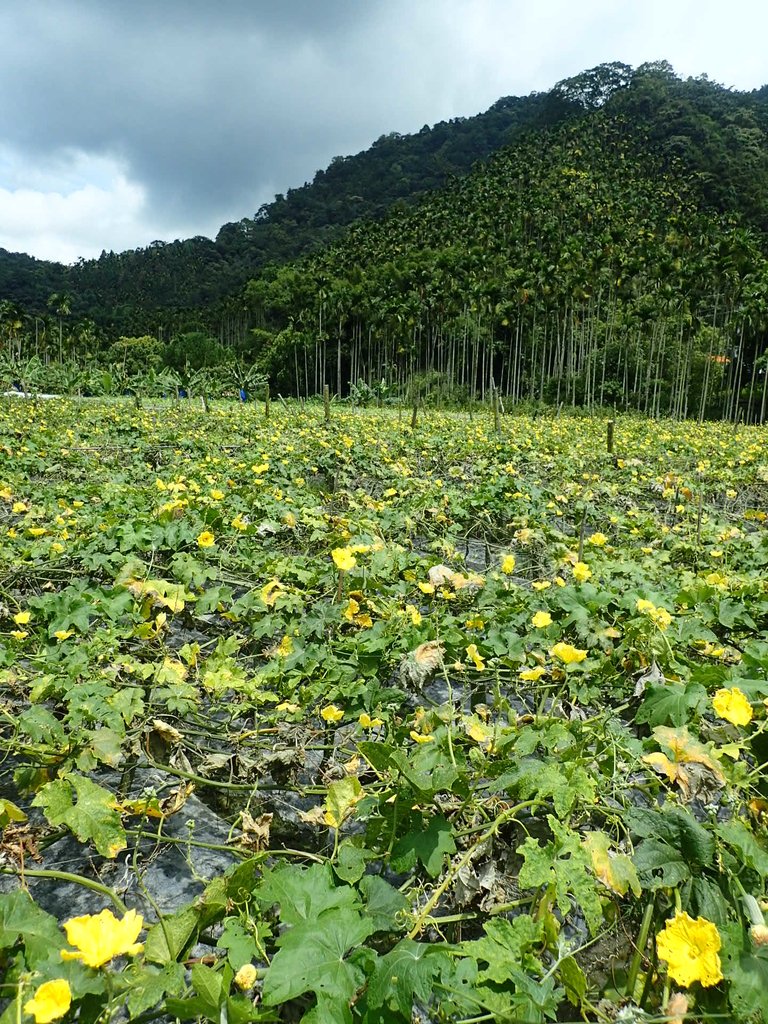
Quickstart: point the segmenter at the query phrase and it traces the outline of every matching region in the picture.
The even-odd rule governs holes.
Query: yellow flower
[[[649,616],[656,626],[663,631],[666,630],[672,621],[672,617],[668,611],[662,607],[655,607],[649,614]]]
[[[515,556],[511,554],[507,554],[502,558],[501,565],[501,571],[505,574],[510,574],[514,571],[516,564]]]
[[[46,528],[40,527],[30,527],[28,530],[29,535],[36,538],[45,535],[47,532]]]
[[[243,991],[250,990],[254,985],[258,975],[256,967],[251,963],[247,963],[238,970],[234,977],[234,982],[237,987]]]
[[[38,987],[33,998],[25,1003],[23,1008],[25,1013],[33,1015],[37,1024],[47,1024],[64,1016],[70,1008],[72,999],[70,986],[66,979],[57,979],[45,982]]]
[[[466,728],[467,735],[477,743],[481,745],[488,745],[490,751],[492,744],[493,735],[492,731],[482,724],[475,722],[468,722]]]
[[[419,582],[418,585],[419,589],[426,595],[431,595],[435,593],[435,588],[433,584],[424,582]]]
[[[584,660],[587,656],[587,651],[576,648],[570,644],[563,642],[559,642],[551,649],[550,654],[566,664],[578,663]]]
[[[718,716],[738,726],[745,726],[752,720],[753,714],[752,708],[746,696],[741,689],[734,687],[730,689],[719,689],[712,700],[714,709]]]
[[[279,712],[286,712],[292,714],[294,714],[300,711],[300,706],[294,703],[288,701],[284,701],[277,705],[276,710]]]
[[[210,531],[203,531],[197,538],[197,543],[200,548],[208,548],[214,545],[215,541],[214,534]]]
[[[477,645],[473,643],[466,647],[466,653],[468,657],[474,663],[475,667],[478,671],[482,671],[485,667],[485,662],[478,652]]]
[[[414,730],[410,730],[410,735],[411,739],[420,744],[428,743],[434,741],[434,737],[431,735],[426,735],[419,733]]]
[[[74,632],[73,630],[65,630],[61,629],[54,632],[54,637],[60,642],[65,640],[72,636]]]
[[[537,591],[541,591],[547,589],[551,587],[551,582],[547,580],[541,581],[534,581],[531,585],[533,589]]]
[[[541,666],[537,666],[530,668],[525,668],[520,670],[519,675],[520,679],[527,681],[537,681],[545,674],[546,670]]]
[[[535,628],[545,628],[552,624],[552,619],[550,613],[546,611],[537,611],[532,618],[531,623]]]
[[[13,504],[12,509],[13,514],[20,514],[27,511],[27,506],[24,502],[18,501]]]
[[[133,910],[129,910],[121,921],[117,920],[109,909],[104,909],[100,914],[75,917],[63,923],[68,943],[78,951],[62,950],[61,955],[63,960],[81,960],[86,966],[98,968],[120,955],[134,956],[143,950],[143,945],[135,942],[143,926],[143,918]]]
[[[231,524],[234,528],[240,531],[244,531],[248,529],[248,523],[238,514],[232,519]]]
[[[592,573],[589,567],[585,562],[577,561],[573,567],[573,573],[574,579],[578,582],[584,582],[590,579]]]
[[[276,651],[277,655],[281,657],[288,657],[293,651],[294,647],[292,638],[286,634],[283,637]]]
[[[667,921],[664,930],[657,935],[657,950],[659,958],[667,962],[669,976],[679,984],[689,988],[697,980],[704,988],[718,984],[723,978],[718,952],[721,946],[721,939],[715,924],[701,917],[694,920],[686,912],[677,912],[674,918]]]
[[[334,548],[331,554],[336,567],[341,571],[349,571],[354,568],[357,563],[355,558],[349,548]]]
[[[211,497],[214,501],[218,501],[222,500],[225,496],[224,492],[217,489],[210,491]]]
[[[347,607],[344,611],[344,616],[348,621],[352,622],[360,610],[359,602],[350,596]]]
[[[344,711],[332,703],[321,710],[320,714],[324,721],[328,723],[337,722],[341,720],[344,715]]]
[[[371,729],[379,727],[384,723],[380,718],[371,718],[365,711],[359,715],[359,723],[362,728],[367,729]]]
[[[25,625],[29,623],[31,618],[31,613],[28,611],[21,611],[13,616],[13,620],[16,624],[21,625]]]
[[[636,611],[641,614],[650,614],[656,610],[655,605],[651,601],[644,599],[639,599],[636,603]]]
[[[606,535],[601,532],[597,532],[588,537],[588,543],[594,546],[601,547],[606,544],[608,539]]]
[[[412,604],[407,604],[405,610],[406,614],[408,614],[411,620],[412,625],[416,626],[420,625],[422,621],[422,617],[417,607]]]
[[[29,635],[28,631],[24,630],[13,630],[10,634],[13,638],[19,641],[23,640]]]

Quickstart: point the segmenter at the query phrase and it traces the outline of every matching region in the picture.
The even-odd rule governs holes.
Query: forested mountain
[[[249,219],[223,226],[215,241],[197,237],[63,267],[0,252],[0,316],[8,339],[39,338],[41,324],[61,350],[86,316],[90,337],[153,334],[166,340],[200,327],[262,366],[286,392],[313,393],[326,383],[343,395],[360,379],[370,388],[430,376],[457,396],[486,393],[493,384],[509,397],[586,404],[615,402],[657,413],[765,417],[765,333],[768,304],[768,87],[749,93],[731,91],[704,78],[681,80],[666,62],[636,68],[613,62],[557,84],[549,93],[500,100],[484,114],[437,125],[410,136],[386,135],[358,156],[335,159],[313,182],[277,198]]]
[[[367,150],[352,156],[336,157],[325,170],[319,170],[312,182],[277,196],[252,217],[222,226],[215,241],[201,236],[167,243],[158,240],[145,248],[118,253],[104,251],[98,260],[82,260],[70,267],[0,250],[0,297],[18,303],[31,312],[43,314],[50,292],[69,291],[74,311],[120,333],[155,333],[159,324],[168,332],[190,323],[190,311],[217,309],[223,320],[241,320],[240,288],[265,264],[284,262],[325,245],[355,220],[381,216],[393,203],[410,204],[428,190],[439,188],[450,178],[466,173],[473,165],[526,132],[549,125],[575,112],[577,105],[555,92],[499,99],[487,112],[426,127],[414,135],[389,134],[381,137]]]
[[[766,234],[768,148],[760,121],[766,110],[706,82],[680,83],[664,65],[634,72],[612,65],[559,86],[566,100],[580,103],[586,114],[528,136],[410,211],[395,211],[382,222],[356,224],[341,242],[300,263],[266,273],[249,285],[248,297],[263,327],[261,359],[285,389],[312,394],[325,381],[342,394],[348,381],[398,383],[431,374],[453,393],[485,394],[494,385],[510,398],[586,404],[618,403],[656,414],[765,417],[765,338],[768,301]]]

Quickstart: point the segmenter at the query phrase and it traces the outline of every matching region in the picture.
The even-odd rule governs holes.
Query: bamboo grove
[[[507,403],[542,402],[591,408],[605,404],[657,416],[717,417],[763,423],[768,412],[765,382],[768,273],[762,235],[731,217],[705,208],[693,181],[681,165],[655,152],[634,123],[603,111],[530,137],[429,198],[414,210],[396,211],[382,222],[354,225],[342,242],[305,261],[266,272],[247,286],[247,299],[258,323],[262,365],[284,391],[303,396],[317,393],[326,384],[341,396],[362,381],[369,389],[428,390],[455,399],[483,399],[495,388]]]

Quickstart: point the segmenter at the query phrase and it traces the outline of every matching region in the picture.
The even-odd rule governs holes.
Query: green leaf
[[[142,966],[136,963],[129,964],[123,973],[123,977],[127,982],[127,1004],[132,1018],[153,1008],[167,995],[177,996],[183,994],[185,987],[185,970],[182,964],[173,962],[165,965],[162,969],[158,970],[147,965]]]
[[[217,1019],[217,1011],[227,993],[222,972],[215,971],[211,968],[203,964],[197,963],[191,967],[191,982],[196,994],[210,1010],[213,1020]]]
[[[253,936],[246,931],[242,923],[238,918],[231,917],[225,919],[223,930],[217,941],[218,948],[227,949],[227,958],[234,971],[238,970],[244,965],[253,961],[258,956],[258,948]]]
[[[174,913],[164,916],[162,920],[149,929],[145,942],[145,958],[153,963],[164,964],[177,960],[182,953],[186,949],[196,936],[199,923],[198,915],[194,907],[186,907]]]
[[[509,979],[511,969],[521,969],[534,971],[542,967],[539,959],[529,953],[532,948],[542,943],[544,929],[542,924],[528,915],[523,914],[511,921],[504,919],[488,920],[484,925],[485,935],[479,939],[462,943],[460,949],[465,954],[489,965],[479,973],[480,980],[488,980],[504,985]]]
[[[587,978],[577,962],[571,955],[561,960],[559,967],[560,978],[565,989],[566,996],[573,1006],[581,1008],[588,987]]]
[[[628,855],[611,850],[611,839],[604,832],[586,832],[582,843],[589,853],[592,861],[592,867],[598,879],[610,890],[622,896],[630,889],[636,897],[640,895],[641,890],[635,867]]]
[[[494,784],[494,790],[512,790],[522,799],[536,798],[545,801],[551,799],[558,815],[562,818],[566,817],[578,799],[590,805],[594,802],[596,789],[594,779],[581,765],[546,763],[534,760],[523,762],[519,768],[500,777]]]
[[[365,873],[366,855],[372,856],[369,852],[364,850],[353,841],[346,838],[339,846],[334,869],[337,876],[344,881],[353,884],[359,881]]]
[[[717,832],[721,839],[737,851],[743,864],[755,871],[764,879],[768,877],[768,854],[745,824],[737,819],[717,825]]]
[[[402,893],[380,877],[376,875],[365,875],[360,881],[359,888],[365,900],[365,914],[371,921],[374,927],[374,931],[397,931],[403,926],[397,918],[408,906],[408,901]]]
[[[721,929],[722,939],[721,957],[723,973],[729,984],[729,998],[732,1009],[739,1019],[747,1021],[768,1021],[768,949],[762,947],[756,950],[750,947],[750,941],[740,926],[731,923]]]
[[[265,871],[262,880],[254,891],[255,898],[263,905],[279,904],[281,920],[286,924],[293,925],[315,920],[322,914],[330,909],[351,908],[359,905],[359,898],[355,889],[348,885],[336,886],[330,864],[314,864],[307,868],[283,864],[274,869]]]
[[[59,950],[66,945],[65,939],[54,917],[44,911],[34,903],[28,893],[20,889],[8,894],[0,895],[0,949],[12,948],[20,939],[24,942],[26,964],[34,970],[39,963],[47,958],[52,949]]]
[[[633,859],[641,886],[645,889],[673,888],[690,877],[690,868],[680,852],[663,842],[653,839],[646,839],[637,846]]]
[[[554,837],[553,841],[543,847],[532,837],[527,837],[525,841],[516,851],[525,859],[517,877],[521,888],[535,888],[553,885],[558,907],[563,914],[570,913],[573,898],[581,908],[591,934],[595,935],[602,922],[602,907],[592,869],[591,857],[583,847],[579,835],[566,826],[560,824],[553,815],[547,815],[547,821]]]
[[[347,776],[331,783],[328,788],[325,803],[325,817],[327,824],[338,829],[352,812],[357,804],[363,796],[363,788],[356,776]]]
[[[427,1004],[432,994],[435,978],[452,965],[447,953],[438,946],[418,943],[406,937],[380,960],[369,982],[367,994],[368,1004],[374,1009],[385,1006],[401,1014],[406,1020],[410,1020],[415,999]]]
[[[690,909],[691,916],[701,916],[712,922],[719,927],[725,925],[728,919],[728,905],[719,887],[715,881],[704,877],[694,877],[687,882],[682,892],[683,905],[684,909]]]
[[[421,746],[409,755],[399,749],[391,755],[390,760],[417,793],[421,799],[431,799],[436,792],[449,791],[461,774],[441,748],[435,743]]]
[[[119,813],[116,809],[117,803],[112,793],[83,776],[73,774],[52,781],[43,786],[33,801],[34,805],[42,808],[49,823],[53,825],[66,825],[81,842],[92,841],[99,853],[111,860],[127,846],[126,833],[122,826]]]
[[[441,872],[445,856],[453,854],[456,848],[448,821],[441,814],[432,817],[427,828],[409,831],[395,846],[392,855],[392,864],[395,871],[408,871],[415,865],[416,860],[420,861],[430,876],[434,878]]]
[[[629,808],[626,814],[626,822],[633,833],[643,838],[653,838],[665,843],[677,850],[689,865],[707,867],[712,865],[715,853],[715,842],[711,833],[699,823],[687,809],[673,804],[665,804],[662,809],[638,808]]]
[[[358,753],[370,763],[374,770],[381,774],[387,773],[391,766],[391,756],[394,751],[394,747],[383,742],[361,741],[358,745]]]
[[[288,929],[278,940],[280,948],[273,958],[264,978],[263,999],[265,1005],[276,1006],[311,991],[319,998],[324,998],[339,1006],[347,1007],[366,977],[361,969],[346,959],[348,953],[366,939],[373,930],[373,923],[362,918],[358,912],[348,907],[328,909],[316,919],[304,921]]]
[[[707,690],[699,683],[684,685],[675,681],[663,686],[653,686],[649,688],[635,718],[638,723],[646,723],[653,727],[670,723],[677,728],[686,724],[694,713],[703,709],[707,702]]]
[[[733,600],[729,598],[725,598],[720,602],[718,610],[718,619],[721,624],[729,629],[738,623],[744,624],[752,630],[756,631],[758,627],[752,618],[747,612],[743,603]]]
[[[51,713],[47,708],[38,705],[34,705],[22,711],[18,717],[18,723],[21,730],[35,742],[45,741],[49,745],[63,744],[66,739],[66,731],[62,722]]]

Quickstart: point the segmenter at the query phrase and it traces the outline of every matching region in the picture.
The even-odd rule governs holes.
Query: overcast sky
[[[0,247],[67,262],[163,240],[215,234],[223,223],[252,215],[276,193],[301,185],[335,156],[358,152],[386,132],[410,132],[444,119],[475,114],[503,96],[548,90],[556,81],[610,60],[634,65],[666,58],[682,76],[703,74],[731,88],[752,89],[768,82],[768,3],[757,0],[322,0],[0,0]]]

